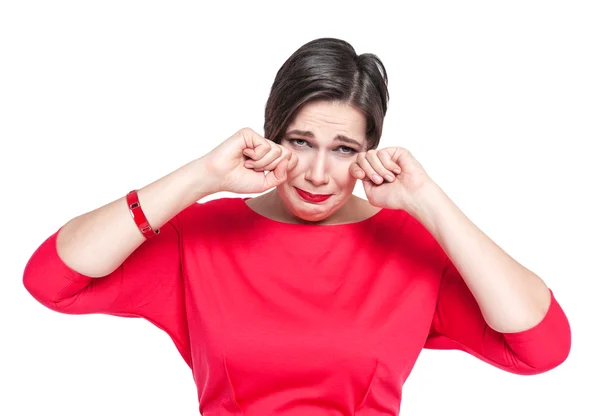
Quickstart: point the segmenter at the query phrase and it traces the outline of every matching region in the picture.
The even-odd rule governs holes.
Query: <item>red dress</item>
[[[191,369],[198,389],[199,409],[203,416],[330,415],[378,416],[399,414],[402,387],[423,348],[462,350],[498,368],[518,374],[534,374],[548,371],[563,362],[569,353],[571,339],[569,322],[553,295],[550,307],[542,322],[521,333],[500,334],[487,326],[476,302],[458,272],[430,233],[405,211],[384,209],[372,217],[359,223],[324,226],[281,223],[259,215],[247,206],[244,198],[223,198],[191,205],[165,224],[158,236],[145,242],[110,275],[95,279],[77,273],[64,264],[56,252],[56,231],[33,253],[24,270],[24,285],[34,298],[52,310],[69,314],[100,313],[146,319],[167,333]]]

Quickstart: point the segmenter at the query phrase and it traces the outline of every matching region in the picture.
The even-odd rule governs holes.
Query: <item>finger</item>
[[[357,158],[357,162],[359,166],[366,174],[365,178],[367,178],[377,184],[380,184],[384,182],[384,180],[375,170],[367,159],[366,157],[366,153],[360,153]]]
[[[276,146],[272,146],[267,143],[264,147],[257,147],[255,153],[248,152],[251,156],[252,160],[248,160],[244,162],[244,166],[248,168],[253,168],[258,171],[263,170],[264,166],[270,163],[274,160],[281,156],[280,151]]]
[[[265,177],[265,186],[267,190],[273,187],[277,186],[286,181],[287,177],[287,167],[289,160],[284,158],[277,166],[274,170],[269,172]]]
[[[350,166],[349,169],[350,173],[354,178],[359,179],[363,179],[365,176],[365,172],[362,170],[357,162],[353,162]]]
[[[246,156],[254,160],[258,160],[265,156],[272,148],[270,141],[261,137],[251,129],[244,129],[239,132],[243,139],[245,143],[246,148],[241,152]]]
[[[262,158],[267,155],[270,150],[271,152],[271,146],[267,143],[259,143],[253,148],[247,148],[242,151],[243,154],[248,157],[254,161],[260,160]]]
[[[289,161],[288,163],[287,170],[290,171],[294,169],[298,164],[299,163],[299,159],[297,155],[293,152],[291,152],[291,156]]]
[[[264,168],[269,165],[273,162],[281,157],[283,152],[282,148],[276,145],[271,147],[267,153],[263,156],[257,160],[251,161],[247,161],[245,164],[246,167],[250,167],[256,170],[269,170]]]
[[[388,152],[384,150],[380,150],[377,154],[384,168],[391,172],[395,175],[399,175],[402,171],[400,165],[393,161],[392,157]]]
[[[386,181],[391,182],[395,181],[395,175],[392,171],[387,169],[384,165],[380,158],[386,152],[377,151],[373,149],[367,152],[366,158],[370,165],[374,170],[379,177],[375,176],[371,176],[372,180],[377,183],[382,183],[383,180],[379,181],[379,178],[385,178]]]
[[[288,166],[289,166],[289,162],[292,154],[290,150],[289,149],[281,148],[282,150],[282,155],[267,165],[262,167],[256,167],[256,163],[254,163],[255,167],[253,168],[257,171],[269,171],[274,170],[279,163],[284,159],[288,159]],[[288,168],[289,171],[289,167]]]

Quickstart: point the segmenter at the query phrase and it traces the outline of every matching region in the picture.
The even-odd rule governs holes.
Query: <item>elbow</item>
[[[34,300],[45,307],[54,311],[61,312],[60,303],[55,302],[48,293],[46,293],[38,286],[32,285],[30,280],[24,278],[24,285],[25,289]]]
[[[532,363],[538,370],[538,373],[543,373],[551,370],[563,364],[568,358],[570,354],[572,345],[572,333],[569,321],[563,310],[554,298],[553,301],[552,315],[548,327],[548,332],[542,339],[546,340],[540,346],[539,352]]]
[[[527,365],[530,371],[525,371],[525,374],[531,374],[533,375],[545,373],[558,367],[564,363],[570,354],[571,346],[571,340],[570,336],[564,335],[558,338],[542,352],[529,360]]]
[[[49,296],[42,283],[45,279],[40,275],[42,274],[36,271],[32,264],[34,257],[32,256],[27,263],[23,272],[22,283],[26,291],[35,299],[39,302],[43,304],[51,303]]]
[[[78,284],[62,276],[57,276],[50,273],[31,272],[26,270],[23,276],[22,282],[25,289],[37,302],[49,309],[57,312],[69,314],[80,314],[77,300],[80,295],[85,291],[86,287],[82,284]]]
[[[566,361],[570,354],[572,344],[571,329],[569,323],[565,317],[561,327],[556,330],[554,339],[550,341],[546,352],[541,355],[546,359],[541,360],[538,366],[542,371],[540,372],[546,372],[555,368],[562,364]]]
[[[59,310],[58,304],[55,300],[56,298],[56,294],[52,292],[47,284],[48,280],[44,273],[36,270],[31,266],[31,259],[27,264],[24,271],[22,279],[22,283],[25,289],[36,301],[50,309],[55,310]]]
[[[91,278],[80,275],[70,270],[60,259],[56,253],[54,240],[55,234],[38,247],[25,265],[22,276],[22,283],[26,291],[41,304],[54,311],[70,313],[66,311],[72,309],[74,302],[90,282]]]
[[[561,365],[566,361],[570,354],[572,342],[571,329],[568,321],[564,315],[561,319],[555,321],[552,329],[547,331],[544,337],[538,340],[530,340],[521,344],[519,348],[514,345],[511,346],[516,356],[517,362],[515,366],[519,374],[530,375],[541,374],[554,369]]]
[[[514,363],[514,369],[516,373],[525,375],[545,373],[559,366],[565,362],[570,354],[572,338],[570,323],[565,313],[554,297],[552,296],[551,306],[543,320],[535,327],[521,333],[509,334],[504,334],[507,346],[512,352]]]
[[[55,291],[52,290],[52,282],[49,278],[52,274],[52,250],[53,236],[51,236],[38,247],[37,247],[28,260],[23,270],[22,277],[22,283],[26,291],[36,300],[43,305],[50,307],[54,303]]]

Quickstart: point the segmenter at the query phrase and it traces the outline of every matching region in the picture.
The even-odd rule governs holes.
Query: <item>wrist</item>
[[[192,189],[195,195],[198,196],[197,200],[212,194],[220,192],[221,190],[218,176],[204,158],[201,157],[190,162],[191,171],[190,172],[192,180]]]
[[[431,214],[432,210],[435,210],[436,205],[438,205],[443,192],[441,188],[431,179],[427,179],[419,189],[411,195],[411,201],[408,205],[406,211],[416,218]]]

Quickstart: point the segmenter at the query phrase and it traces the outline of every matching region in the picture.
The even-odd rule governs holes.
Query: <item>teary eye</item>
[[[345,150],[339,153],[350,155],[356,153],[357,151],[353,148],[346,146],[341,146],[337,148],[339,149],[343,149]]]
[[[299,147],[306,147],[302,144],[304,143],[305,145],[306,141],[307,140],[299,139],[289,139],[290,142],[295,145]],[[302,143],[297,143],[300,142]]]
[[[340,146],[335,149],[339,154],[347,156],[353,155],[359,152],[355,149],[351,147],[345,146]],[[309,142],[303,139],[289,138],[288,141],[294,146],[298,148],[303,148],[310,147],[310,146]]]

